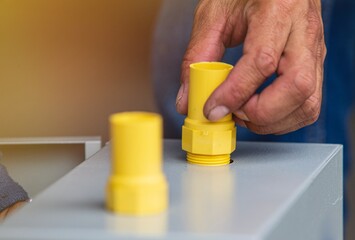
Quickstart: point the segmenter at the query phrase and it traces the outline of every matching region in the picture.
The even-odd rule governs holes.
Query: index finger
[[[219,86],[212,94],[206,103],[204,109],[205,116],[211,121],[215,121],[223,117],[229,113],[234,112],[241,108],[250,98],[264,81],[268,77],[274,73],[278,66],[279,60],[287,41],[291,27],[291,20],[286,13],[282,14],[282,10],[279,9],[279,5],[274,6],[267,5],[275,3],[266,1],[262,3],[266,5],[254,12],[250,12],[248,16],[248,29],[244,44],[243,55],[224,83]]]

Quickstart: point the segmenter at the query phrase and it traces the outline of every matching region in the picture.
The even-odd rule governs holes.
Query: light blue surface
[[[104,148],[90,159],[84,162],[64,177],[35,198],[32,203],[10,218],[0,228],[0,239],[141,239],[145,238],[162,239],[271,239],[275,240],[280,239],[342,239],[342,193],[342,149],[341,145],[238,142],[237,151],[232,155],[233,163],[222,167],[205,167],[188,164],[185,160],[185,153],[181,151],[180,140],[166,140],[164,152],[164,170],[170,186],[170,205],[168,210],[164,213],[148,217],[115,216],[104,209],[104,194],[109,172],[109,147]]]

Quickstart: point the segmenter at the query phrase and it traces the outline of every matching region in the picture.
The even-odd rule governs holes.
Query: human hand
[[[313,123],[318,119],[320,112],[322,95],[323,67],[326,51],[321,14],[321,5],[320,0],[231,0],[201,0],[196,8],[193,28],[190,41],[182,64],[181,87],[177,96],[177,111],[183,114],[187,114],[187,105],[189,78],[189,65],[194,62],[207,61],[220,61],[226,48],[236,46],[244,42],[243,56],[236,64],[228,77],[211,95],[204,106],[204,114],[210,121],[215,121],[230,113],[234,113],[234,119],[237,124],[247,127],[253,132],[261,134],[282,134],[293,131]],[[276,71],[277,77],[269,86],[259,93],[255,92],[265,80]]]
[[[9,207],[1,211],[0,212],[0,221],[4,220],[4,219],[10,215],[15,211],[16,211],[28,202],[24,201],[20,201],[18,202],[17,202]]]

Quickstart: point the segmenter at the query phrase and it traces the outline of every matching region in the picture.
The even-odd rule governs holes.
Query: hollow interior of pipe
[[[157,121],[158,118],[159,120],[159,115],[154,113],[144,112],[125,112],[121,113],[113,114],[111,117],[111,121],[118,124],[127,124],[131,125],[142,123],[152,122]]]
[[[199,63],[194,63],[189,66],[193,69],[200,70],[214,70],[212,71],[219,70],[229,70],[233,68],[233,66],[229,64],[220,62],[197,62]]]

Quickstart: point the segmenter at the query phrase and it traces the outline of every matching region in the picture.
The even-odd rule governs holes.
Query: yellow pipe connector
[[[163,211],[167,208],[168,202],[168,185],[162,170],[162,119],[160,115],[152,113],[140,112],[125,112],[112,115],[110,118],[111,138],[111,154],[112,166],[111,175],[108,181],[106,195],[106,202],[108,210],[118,213],[132,215],[145,215],[158,213]]]
[[[187,161],[194,164],[210,166],[226,165],[230,163],[230,154],[236,149],[236,129],[234,121],[232,119],[232,114],[228,115],[216,122],[212,122],[205,118],[203,111],[204,104],[212,93],[226,78],[234,66],[225,63],[217,62],[198,62],[190,65],[190,76],[188,102],[188,114],[185,120],[182,129],[182,149],[187,152]]]

